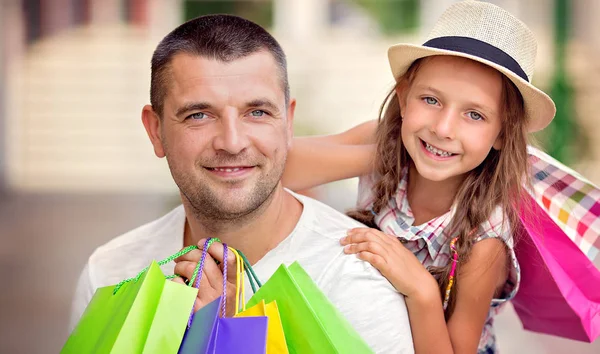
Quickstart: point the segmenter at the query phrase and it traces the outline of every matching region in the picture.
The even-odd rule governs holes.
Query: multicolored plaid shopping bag
[[[600,270],[592,263],[598,257],[600,246],[600,189],[576,172],[536,148],[529,147],[528,152],[532,170],[532,188],[521,212],[521,218],[525,231],[517,243],[516,250],[521,269],[521,283],[520,288],[512,303],[525,328],[534,331],[584,341],[593,342],[600,334]]]
[[[548,214],[552,219],[592,262],[600,254],[600,189],[578,173],[536,148],[528,147],[529,159],[532,167],[533,179],[532,183],[534,191],[533,196],[536,201]]]

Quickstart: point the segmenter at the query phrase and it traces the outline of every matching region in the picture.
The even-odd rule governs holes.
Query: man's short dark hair
[[[263,50],[270,51],[279,67],[284,92],[286,105],[289,101],[289,85],[287,75],[287,66],[285,54],[277,41],[262,27],[248,20],[232,15],[208,15],[196,18],[182,24],[167,35],[159,44],[155,50],[151,62],[151,77],[150,100],[155,112],[162,118],[164,101],[168,88],[169,72],[169,66],[175,54],[184,53],[227,62],[242,58]]]

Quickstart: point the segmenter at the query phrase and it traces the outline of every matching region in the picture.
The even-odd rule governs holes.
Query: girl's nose
[[[436,121],[434,121],[431,130],[438,138],[443,139],[452,139],[455,137],[455,133],[457,120],[457,113],[450,109],[446,109],[441,112]]]

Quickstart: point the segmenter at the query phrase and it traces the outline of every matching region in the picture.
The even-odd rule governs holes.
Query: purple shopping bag
[[[266,354],[268,316],[256,317],[236,317],[226,318],[226,303],[227,245],[223,244],[225,252],[223,259],[223,295],[199,310],[191,316],[190,320],[178,353],[183,354],[236,354],[240,353],[255,354]],[[208,239],[204,246],[201,260],[199,264],[199,275],[195,282],[195,288],[199,285],[208,248],[217,239]]]
[[[245,317],[225,318],[219,316],[222,302],[222,298],[220,297],[202,308],[194,315],[191,326],[186,332],[181,346],[179,352],[181,354],[206,354],[210,353],[221,354],[245,353],[252,354],[264,354],[266,350],[267,322],[267,317]]]

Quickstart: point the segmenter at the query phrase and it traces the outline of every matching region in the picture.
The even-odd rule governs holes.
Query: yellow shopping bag
[[[267,343],[266,354],[289,354],[281,320],[276,302],[274,301],[266,304],[264,300],[246,310],[245,303],[244,274],[243,269],[244,265],[241,257],[235,249],[229,248],[236,255],[236,280],[238,292],[236,298],[235,317],[258,317],[265,316],[268,318],[267,331]],[[241,312],[240,309],[240,301],[241,303]]]
[[[236,317],[242,317],[265,316],[268,318],[267,333],[267,354],[287,354],[288,352],[280,316],[279,313],[276,302],[274,301],[267,304],[262,300],[260,303],[237,314]]]

